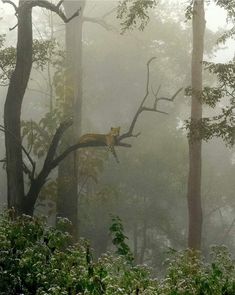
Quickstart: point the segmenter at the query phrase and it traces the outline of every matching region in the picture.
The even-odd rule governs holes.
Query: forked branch
[[[158,94],[161,87],[160,85],[156,93],[153,90],[151,86],[151,88],[155,99],[154,103],[152,107],[149,107],[145,106],[146,101],[150,94],[150,65],[152,61],[156,59],[156,57],[151,57],[147,63],[147,72],[146,87],[146,91],[144,96],[134,116],[129,128],[127,132],[119,136],[118,141],[119,142],[125,138],[136,137],[140,135],[140,133],[133,134],[134,130],[137,121],[139,117],[142,112],[147,111],[155,112],[163,114],[169,114],[166,112],[158,109],[158,102],[162,100],[169,101],[174,101],[174,100],[179,93],[183,88],[178,89],[176,92],[171,98],[161,97],[159,99]]]
[[[56,13],[62,20],[66,23],[70,22],[72,19],[78,16],[79,16],[79,11],[80,13],[81,8],[80,8],[76,11],[69,17],[67,17],[61,8],[61,6],[63,2],[63,0],[60,0],[57,5],[54,4],[45,0],[30,0],[32,1],[28,4],[32,7],[41,7],[49,10]]]
[[[54,4],[46,0],[32,0],[30,1],[26,1],[20,5],[31,8],[36,7],[41,7],[56,13],[62,20],[66,23],[70,22],[72,19],[78,16],[81,9],[80,7],[77,11],[76,11],[69,17],[67,17],[61,8],[61,6],[64,1],[65,0],[61,0],[56,4]],[[5,3],[9,4],[13,7],[15,11],[15,14],[17,17],[19,8],[13,1],[9,0],[2,0],[3,3]],[[17,23],[14,27],[10,28],[10,30],[12,30],[17,27]]]
[[[19,13],[18,12],[18,7],[17,6],[13,1],[9,0],[2,0],[2,3],[10,4],[14,9],[15,10],[15,14]]]
[[[0,131],[4,132],[2,133],[7,133],[15,140],[15,144],[20,146],[22,150],[26,156],[32,166],[32,170],[31,170],[28,168],[26,169],[27,166],[23,163],[24,167],[24,172],[29,175],[31,179],[33,178],[36,166],[35,162],[33,160],[30,155],[25,148],[21,142],[19,141],[18,140],[14,134],[8,130],[2,125],[0,123]]]
[[[118,9],[116,7],[107,12],[101,17],[91,17],[83,16],[82,19],[83,22],[88,22],[100,25],[102,27],[108,31],[111,31],[117,33],[120,31],[114,26],[110,23],[106,21],[106,18],[115,11]]]
[[[44,164],[43,169],[50,170],[54,169],[64,158],[72,152],[76,150],[81,148],[92,147],[98,147],[105,146],[105,142],[96,141],[96,140],[85,143],[77,143],[69,147],[63,152],[58,156],[54,158],[56,150],[58,146],[60,140],[67,128],[72,125],[72,119],[67,121],[63,122],[57,130],[55,134],[50,147],[49,148]],[[140,104],[127,132],[123,134],[118,137],[116,145],[124,147],[131,147],[131,145],[122,141],[123,139],[133,137],[137,137],[141,133],[134,134],[134,129],[139,116],[142,112],[146,111],[150,111],[159,113],[163,114],[167,114],[167,113],[157,108],[159,101],[164,100],[169,101],[173,101],[182,89],[177,90],[175,94],[171,98],[163,97],[158,98],[158,94],[160,90],[160,86],[155,94],[153,91],[155,99],[153,107],[148,107],[144,105],[150,93],[150,65],[153,60],[157,58],[153,57],[147,62],[147,73],[146,88],[146,92]]]
[[[100,141],[94,137],[94,140],[87,142],[79,142],[69,147],[63,152],[59,156],[55,156],[60,141],[62,137],[65,132],[73,123],[71,119],[69,119],[61,123],[56,131],[54,136],[52,140],[45,159],[43,167],[37,177],[31,181],[31,185],[29,191],[27,195],[31,200],[32,204],[35,204],[38,195],[42,187],[45,183],[48,176],[53,169],[57,167],[60,162],[64,159],[72,152],[77,150],[81,148],[92,147],[97,147],[106,146],[106,143]],[[160,90],[160,86],[157,92],[152,91],[155,98],[153,106],[149,107],[145,106],[146,101],[150,94],[150,66],[151,62],[156,58],[152,57],[147,63],[147,72],[146,91],[144,96],[132,120],[129,128],[127,132],[119,136],[116,141],[115,145],[125,147],[131,147],[131,145],[122,141],[123,139],[132,137],[136,137],[141,133],[133,134],[135,126],[140,114],[145,111],[149,111],[156,112],[163,114],[167,114],[167,113],[158,109],[158,102],[162,100],[169,101],[173,101],[178,94],[182,89],[181,87],[171,98],[163,97],[157,97]],[[44,2],[43,0],[39,0],[39,2]]]

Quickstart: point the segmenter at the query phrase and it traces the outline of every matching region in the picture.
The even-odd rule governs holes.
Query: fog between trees
[[[188,223],[186,195],[187,191],[188,163],[188,154],[187,131],[183,128],[184,122],[190,115],[190,100],[182,90],[173,102],[159,101],[158,109],[168,113],[144,112],[139,116],[134,133],[141,133],[138,137],[125,140],[133,146],[131,148],[115,147],[120,163],[116,163],[111,153],[106,152],[106,148],[91,148],[79,151],[78,172],[78,231],[80,236],[90,239],[97,256],[109,249],[111,245],[108,228],[111,222],[111,215],[117,215],[121,218],[137,263],[146,263],[160,268],[168,248],[181,249],[187,247],[187,231]],[[121,133],[126,132],[146,92],[146,63],[152,56],[157,58],[150,64],[149,87],[156,92],[160,86],[159,97],[171,97],[179,88],[190,86],[191,54],[192,46],[191,21],[185,22],[184,7],[180,3],[176,4],[170,1],[163,1],[155,8],[149,10],[149,22],[143,31],[133,30],[120,34],[120,21],[116,17],[115,11],[105,17],[106,28],[98,23],[84,21],[82,28],[82,87],[81,134],[90,133],[108,133],[111,127],[121,127]],[[235,247],[234,196],[234,175],[235,167],[234,148],[228,148],[221,139],[213,139],[203,143],[202,166],[202,196],[203,218],[202,251],[207,255],[210,244],[226,244],[233,253]],[[37,122],[50,111],[50,100],[54,112],[58,100],[61,96],[60,89],[56,89],[54,77],[60,66],[52,64],[57,54],[51,56],[42,70],[33,68],[23,103],[22,112],[22,120],[33,120]],[[58,44],[55,50],[65,50],[65,26],[58,17],[50,12],[37,8],[33,14],[33,25],[34,39],[43,40],[55,38]],[[48,178],[48,189],[35,208],[35,214],[49,214],[49,222],[54,223],[56,211],[55,207],[57,195],[53,182],[57,177],[57,168]],[[101,18],[118,4],[114,1],[86,1],[83,16],[91,18]],[[6,34],[6,44],[15,46],[16,30],[10,32],[6,29],[15,25],[11,10],[4,10],[1,14],[1,33]],[[216,41],[221,32],[212,32],[207,29],[205,33],[205,60],[212,59],[218,48]],[[7,200],[5,167],[1,171],[1,210],[5,207]],[[216,78],[204,71],[203,84],[216,85]],[[215,109],[204,106],[204,114],[213,115],[221,109],[219,104]],[[1,104],[4,104],[7,86],[0,89]],[[5,153],[4,136],[1,133],[1,154],[3,159]],[[151,107],[154,102],[154,96],[151,92],[145,104]],[[32,156],[42,165],[42,159]],[[23,142],[27,147],[26,137]],[[28,179],[25,177],[26,188]]]

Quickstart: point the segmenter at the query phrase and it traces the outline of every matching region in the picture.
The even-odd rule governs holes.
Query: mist
[[[38,196],[34,209],[34,216],[46,216],[48,225],[55,226],[57,217],[61,216],[72,220],[74,227],[70,234],[89,240],[93,249],[95,259],[114,248],[109,230],[113,216],[118,216],[122,221],[128,245],[133,253],[135,264],[146,264],[153,268],[153,273],[163,274],[165,270],[163,263],[168,256],[169,249],[181,250],[188,247],[188,212],[187,193],[189,166],[188,130],[185,123],[191,116],[191,97],[185,95],[184,89],[191,86],[192,31],[191,20],[186,20],[184,1],[160,1],[155,7],[147,9],[148,20],[135,20],[137,25],[123,31],[123,19],[117,17],[118,1],[66,1],[65,12],[69,13],[82,5],[79,15],[66,24],[54,13],[39,7],[33,9],[33,39],[43,43],[33,53],[39,61],[33,64],[21,109],[21,132],[22,144],[36,164],[35,179],[43,168],[45,158],[52,138],[61,122],[68,117],[73,117],[73,124],[60,139],[55,155],[59,155],[70,146],[79,142],[85,146],[70,154],[50,172]],[[235,253],[235,203],[234,192],[235,154],[234,146],[227,144],[219,135],[202,141],[201,199],[203,220],[202,227],[201,251],[205,257],[209,256],[211,245],[226,245],[231,253]],[[223,45],[216,42],[223,32],[235,24],[226,22],[226,11],[221,8],[207,6],[205,15],[206,23],[203,60],[220,63],[234,62],[234,40],[228,39]],[[1,106],[5,104],[10,80],[4,79],[4,48],[16,47],[18,28],[8,31],[18,23],[13,10],[1,2],[0,11],[0,34],[5,34],[4,44],[0,49],[0,61],[1,83],[0,92]],[[0,155],[2,159],[0,185],[0,207],[2,213],[8,206],[8,197],[4,131],[1,135]],[[93,142],[89,136],[110,134],[111,127],[120,128],[119,137],[127,133],[141,105],[149,109],[140,112],[131,133],[123,139],[124,145],[119,144],[118,137],[109,139],[108,143]],[[226,96],[214,107],[203,105],[203,117],[215,117],[227,103]],[[215,87],[218,83],[218,78],[203,67],[203,86]],[[31,181],[26,172],[24,178],[25,193],[30,190]],[[30,160],[23,154],[25,166],[30,167]],[[1,110],[1,125],[4,125],[4,106]],[[145,25],[139,31],[138,26],[143,21]],[[43,139],[42,132],[49,136]],[[215,25],[214,14],[218,18]],[[210,13],[214,8],[217,14]],[[46,40],[54,45],[45,44]]]

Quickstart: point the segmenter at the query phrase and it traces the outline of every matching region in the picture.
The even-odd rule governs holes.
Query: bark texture
[[[45,0],[20,0],[18,8],[12,1],[3,0],[4,3],[8,3],[14,7],[18,20],[18,33],[17,40],[16,65],[11,77],[4,107],[4,122],[6,154],[7,185],[8,191],[8,208],[14,207],[17,215],[24,213],[33,214],[34,205],[37,197],[48,175],[53,168],[53,159],[58,142],[58,137],[63,130],[67,128],[67,123],[61,126],[52,142],[54,142],[49,150],[42,170],[35,179],[34,174],[23,164],[22,149],[27,155],[27,151],[22,147],[21,132],[21,109],[24,96],[31,72],[32,64],[33,43],[32,22],[32,8],[38,6],[54,12],[66,23],[79,15],[79,11],[77,9],[68,19],[60,8],[62,1],[59,1],[57,5]],[[28,194],[25,197],[24,188],[24,180],[23,173],[25,170],[30,177],[31,183]]]
[[[21,108],[23,99],[31,71],[32,63],[32,21],[31,10],[25,2],[22,0],[19,2],[18,15],[18,34],[16,67],[11,77],[4,108],[5,141],[6,151],[6,162],[8,197],[8,208],[14,207],[18,215],[24,212],[24,192],[23,169],[22,155],[21,138],[21,126],[20,122],[21,114]]]
[[[188,188],[187,196],[188,202],[188,213],[189,217],[188,234],[188,247],[192,249],[199,250],[201,247],[202,223],[201,191],[201,169],[202,161],[201,157],[202,149],[202,144],[201,140],[192,140],[192,136],[189,136],[189,165]],[[191,119],[194,123],[202,118],[202,106],[200,101],[200,97],[202,89],[202,66],[204,46],[205,17],[204,8],[204,1],[200,0],[195,0],[193,4],[193,17],[192,21],[193,31],[193,42],[192,57],[191,72],[192,94],[191,115]]]
[[[69,105],[69,109],[65,110],[68,115],[73,117],[74,124],[70,131],[67,134],[65,140],[68,145],[72,145],[77,142],[81,134],[82,103],[82,16],[85,5],[85,0],[79,0],[75,1],[67,0],[63,4],[65,9],[66,15],[69,15],[81,7],[80,17],[72,20],[71,22],[66,25],[66,56],[67,60],[66,81],[66,105]],[[78,175],[77,152],[75,151],[67,156],[66,159],[59,164],[58,173],[58,191],[57,212],[58,216],[67,218],[73,223],[73,235],[75,239],[78,235]]]

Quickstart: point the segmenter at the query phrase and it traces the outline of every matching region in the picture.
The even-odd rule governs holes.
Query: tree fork
[[[16,65],[11,77],[4,107],[4,128],[9,132],[5,132],[6,162],[8,196],[8,208],[15,207],[16,214],[18,215],[24,212],[25,195],[24,194],[24,183],[23,172],[24,168],[22,156],[21,133],[21,109],[24,96],[31,72],[32,64],[32,47],[33,43],[32,22],[32,7],[39,6],[55,12],[59,15],[64,22],[68,22],[79,14],[79,10],[76,11],[71,17],[67,18],[60,7],[63,1],[61,1],[56,5],[44,0],[33,0],[29,1],[23,0],[19,0],[19,8],[10,0],[2,0],[2,2],[12,5],[15,10],[15,14],[18,20],[17,26],[18,28],[17,44],[16,59]]]

